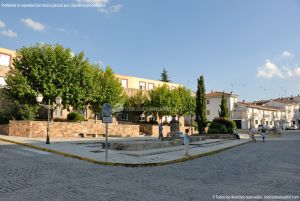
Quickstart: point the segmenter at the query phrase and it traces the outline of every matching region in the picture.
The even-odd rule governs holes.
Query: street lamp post
[[[55,109],[56,107],[55,105],[51,105],[50,97],[48,100],[48,105],[44,104],[42,104],[43,99],[43,95],[42,94],[38,94],[38,97],[37,95],[36,100],[39,104],[41,106],[48,109],[47,119],[48,119],[47,125],[47,129],[46,131],[47,135],[46,140],[46,144],[50,144],[50,139],[49,135],[50,131],[50,109]],[[58,97],[55,98],[55,101],[58,106],[60,106],[62,101],[62,98],[58,96]]]

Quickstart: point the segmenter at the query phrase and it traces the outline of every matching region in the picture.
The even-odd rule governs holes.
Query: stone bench
[[[96,138],[99,136],[105,137],[105,134],[101,134],[89,133],[80,133],[79,136],[83,138],[85,138],[89,136]]]

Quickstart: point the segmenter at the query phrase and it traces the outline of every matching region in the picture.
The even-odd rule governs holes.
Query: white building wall
[[[210,121],[212,121],[214,118],[219,116],[220,105],[221,103],[221,98],[208,98],[206,99],[210,102],[209,103],[207,102],[206,106],[208,112],[209,110],[209,115],[207,111],[207,119]]]

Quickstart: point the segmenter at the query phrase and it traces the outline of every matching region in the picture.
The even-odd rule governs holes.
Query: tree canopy
[[[195,110],[195,98],[191,95],[191,91],[187,89],[184,87],[180,86],[172,90],[165,84],[165,85],[157,87],[149,92],[149,100],[148,107],[152,108],[154,113],[159,114],[157,115],[161,118],[166,115],[180,115],[180,116],[184,115],[189,114]]]
[[[206,126],[207,121],[206,112],[206,99],[205,88],[204,77],[202,74],[199,79],[198,77],[198,82],[196,96],[196,105],[195,110],[196,108],[195,114],[196,112],[196,121],[198,125],[199,134],[200,133],[204,133],[204,129]]]
[[[166,82],[171,82],[169,79],[169,77],[166,69],[164,68],[161,74],[161,81]]]
[[[62,106],[68,109],[70,105],[75,109],[79,110],[84,108],[90,104],[93,110],[99,110],[96,104],[100,105],[105,102],[114,103],[122,99],[123,94],[123,90],[119,81],[113,74],[112,69],[109,67],[104,71],[97,66],[90,63],[84,56],[83,51],[74,56],[69,48],[65,48],[61,45],[37,44],[32,46],[19,48],[16,53],[16,56],[13,60],[13,66],[6,79],[8,96],[14,100],[19,105],[25,105],[30,108],[37,108],[36,97],[40,92],[43,96],[45,101],[49,100],[54,101],[56,96],[62,96]]]
[[[219,117],[227,118],[229,117],[229,113],[227,105],[227,100],[226,100],[224,92],[223,92],[220,106]]]

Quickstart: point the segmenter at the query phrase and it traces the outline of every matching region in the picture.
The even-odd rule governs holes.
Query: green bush
[[[225,118],[215,118],[211,124],[210,125],[208,130],[208,134],[232,134],[234,133],[234,129],[236,129],[236,127],[235,122],[229,119]]]
[[[84,121],[85,119],[86,118],[82,115],[76,112],[72,112],[68,114],[67,117],[68,120],[76,122],[79,121]]]
[[[35,119],[37,115],[38,107],[35,105],[23,104],[18,106],[17,106],[13,112],[12,116],[14,116],[16,120],[35,120]]]
[[[10,119],[9,115],[6,114],[2,112],[0,112],[0,124],[8,124],[9,123],[9,119]]]

